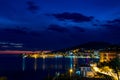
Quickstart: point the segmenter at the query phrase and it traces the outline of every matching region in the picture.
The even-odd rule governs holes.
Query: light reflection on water
[[[22,69],[24,72],[25,68],[25,57],[23,57],[22,64]]]
[[[74,69],[78,67],[79,67],[79,65],[86,63],[88,63],[92,60],[90,59],[84,59],[71,57],[67,58],[63,57],[59,58],[31,58],[23,57],[20,55],[0,55],[0,74],[11,72],[17,72],[21,71],[25,72],[27,71],[40,72],[38,73],[42,75],[39,76],[55,75],[54,74],[59,72],[60,73],[64,73],[70,69]],[[95,62],[99,60],[94,60]],[[26,75],[29,73],[25,74]],[[36,72],[35,75],[37,74]],[[23,80],[22,78],[21,80]]]
[[[30,63],[30,62],[28,62],[29,59],[33,59],[33,63],[31,63],[31,66],[33,66],[33,68],[36,71],[36,70],[39,70],[39,69],[46,70],[46,69],[54,69],[57,70],[57,69],[63,69],[63,68],[66,68],[67,69],[67,68],[73,68],[73,58],[67,58],[70,59],[69,62],[68,61],[66,62],[64,60],[62,60],[63,58],[25,58],[26,57],[22,58],[22,70],[25,71],[27,68],[29,68],[30,66],[29,67],[27,63]],[[64,61],[63,63],[62,61]],[[68,63],[66,64],[66,63]],[[61,61],[60,61],[61,60]],[[39,62],[40,62],[40,63]],[[41,63],[41,64],[40,64]],[[64,63],[65,63],[65,64]],[[63,65],[64,64],[64,65]],[[70,66],[69,66],[70,65]]]
[[[44,70],[49,69],[62,70],[63,69],[64,70],[73,69],[74,67],[74,69],[78,67],[80,66],[78,65],[85,64],[89,64],[90,61],[93,61],[88,58],[83,59],[79,58],[72,58],[74,57],[65,58],[61,57],[63,58],[27,58],[23,57],[22,60],[23,58],[22,63],[22,69],[23,71],[32,66],[33,66],[33,68],[35,71],[41,69],[44,71]],[[32,59],[33,63],[30,62],[29,59]],[[27,63],[31,63],[31,65],[29,64]]]

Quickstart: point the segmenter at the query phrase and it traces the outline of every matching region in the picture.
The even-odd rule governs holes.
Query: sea
[[[70,70],[68,69],[75,68],[79,68],[79,65],[89,64],[91,62],[98,62],[99,60],[100,59],[84,58],[68,57],[62,57],[48,58],[50,57],[46,58],[37,58],[23,57],[22,55],[18,54],[0,54],[0,80],[49,80],[57,74],[59,73],[60,74],[64,74]]]

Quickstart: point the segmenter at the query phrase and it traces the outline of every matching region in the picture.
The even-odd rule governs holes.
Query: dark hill
[[[75,46],[71,47],[62,49],[61,50],[53,51],[55,52],[59,52],[57,51],[61,52],[65,52],[71,50],[80,48],[91,49],[99,49],[103,48],[101,49],[108,47],[112,45],[113,44],[111,44],[107,42],[89,42],[87,43],[82,44]]]

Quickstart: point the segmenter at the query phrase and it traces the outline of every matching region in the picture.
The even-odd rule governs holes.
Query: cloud
[[[113,19],[115,20],[107,21],[109,23],[116,24],[120,24],[120,19]]]
[[[35,13],[38,9],[39,11],[39,6],[34,3],[35,2],[29,1],[27,3],[28,7],[27,10],[33,13]]]
[[[3,17],[0,16],[0,24],[6,25],[17,24],[18,22],[12,20],[7,18]]]
[[[5,31],[4,32],[12,34],[16,34],[25,35],[27,34],[27,31],[21,30],[23,29],[11,28],[7,28],[3,30]]]
[[[21,43],[25,44],[26,47],[33,48],[37,48],[35,47],[39,48],[40,47],[39,44],[41,44],[43,46],[44,45],[44,41],[45,42],[49,39],[44,39],[44,35],[43,37],[44,33],[43,35],[40,31],[36,31],[25,27],[24,28],[20,27],[16,27],[12,28],[0,28],[0,37],[1,37],[0,41],[4,41],[11,42]],[[46,46],[43,47],[44,49],[45,47]],[[42,36],[42,40],[41,38]],[[42,49],[42,47],[40,48]]]
[[[84,32],[87,31],[83,28],[78,26],[74,26],[71,28],[79,32]]]
[[[30,48],[34,49],[32,48],[44,49],[42,50],[47,49],[55,49],[64,47],[72,44],[71,41],[71,40],[68,35],[69,34],[64,34],[66,30],[67,32],[70,31],[66,28],[64,28],[60,26],[59,27],[57,24],[55,28],[55,24],[51,24],[52,28],[51,26],[50,28],[43,31],[35,31],[28,28],[17,27],[13,28],[9,28],[1,29],[0,27],[0,37],[1,37],[0,41],[4,41],[13,42],[25,44],[23,45],[28,48],[25,49]],[[67,42],[66,44],[67,44],[66,46],[64,41],[68,41]],[[59,28],[56,28],[57,27]]]
[[[55,24],[51,24],[50,26],[49,24],[48,30],[52,31],[61,32],[68,32],[69,30],[69,29]]]
[[[30,35],[35,36],[42,36],[40,32],[35,31],[31,31],[30,33],[29,31]]]
[[[13,35],[20,35],[23,36],[21,35],[26,36],[24,35],[31,36],[41,36],[41,33],[37,31],[32,30],[26,27],[22,27],[16,26],[18,27],[9,28],[5,28],[1,29],[2,32],[6,34]]]
[[[69,20],[73,21],[74,22],[87,22],[92,21],[93,17],[91,16],[89,17],[79,13],[75,13],[63,12],[65,13],[52,14],[52,16],[53,16],[57,19],[62,21]]]
[[[116,34],[120,34],[120,30],[119,32],[120,28],[120,19],[116,19],[112,20],[106,21],[106,23],[101,25],[103,27],[108,31],[110,31],[110,34],[111,32],[113,36],[116,36]]]
[[[120,25],[118,24],[106,24],[102,25],[102,26],[111,31],[117,32],[115,31],[119,32],[120,28]]]

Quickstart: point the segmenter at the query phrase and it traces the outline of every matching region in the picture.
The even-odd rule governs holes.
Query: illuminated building
[[[80,76],[83,77],[94,77],[94,74],[91,69],[90,65],[80,65],[79,70],[80,68]]]
[[[115,55],[117,55],[115,51],[103,51],[101,52],[100,53],[100,62],[107,62],[111,60],[117,56]]]

